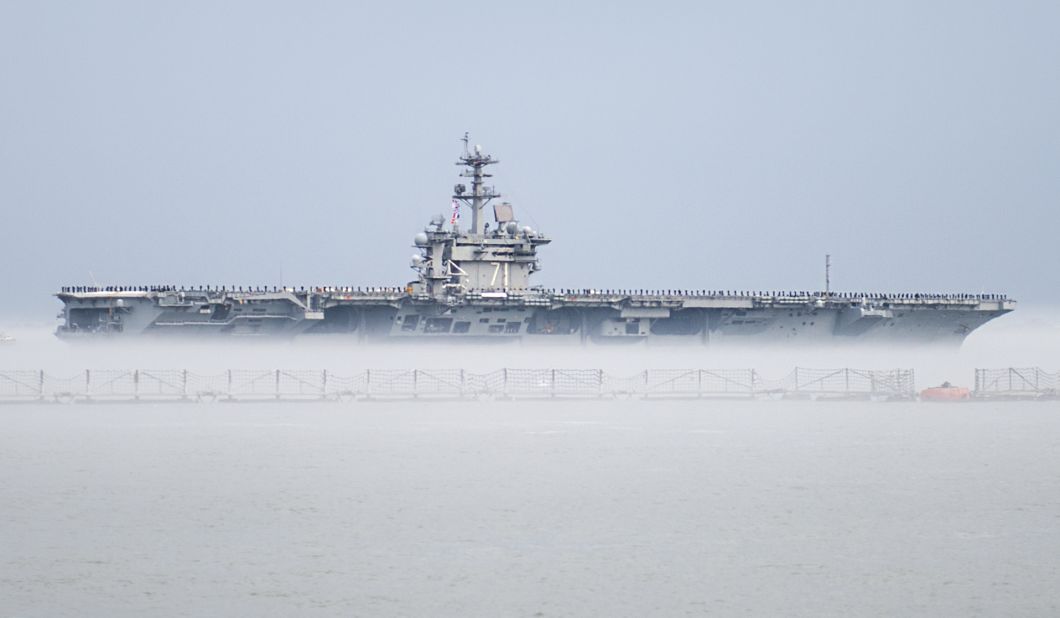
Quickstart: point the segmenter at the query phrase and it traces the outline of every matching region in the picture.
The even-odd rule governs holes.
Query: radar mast
[[[471,195],[466,194],[466,187],[462,184],[457,184],[454,188],[453,200],[459,200],[470,207],[472,214],[472,224],[470,233],[482,236],[485,232],[485,219],[482,213],[483,209],[492,199],[501,197],[492,186],[484,185],[484,179],[492,177],[492,174],[485,173],[484,168],[500,162],[491,156],[482,154],[482,149],[480,145],[475,145],[473,151],[469,148],[469,136],[466,131],[461,141],[464,145],[464,152],[456,164],[466,168],[459,176],[471,178]]]

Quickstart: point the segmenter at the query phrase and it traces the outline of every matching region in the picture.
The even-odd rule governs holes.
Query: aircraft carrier
[[[471,186],[454,185],[451,217],[437,216],[414,239],[415,252],[410,263],[417,277],[405,285],[386,287],[326,286],[66,286],[56,295],[64,304],[57,336],[74,339],[152,335],[195,336],[276,336],[343,335],[358,341],[431,340],[617,342],[680,342],[694,344],[815,342],[932,343],[959,344],[975,328],[1014,309],[1016,302],[1000,294],[834,292],[827,283],[824,291],[752,291],[693,289],[547,289],[530,283],[532,275],[539,270],[538,248],[551,242],[549,237],[516,221],[514,210],[487,182],[487,168],[499,162],[476,146],[471,148],[465,134],[463,154],[456,163]],[[461,228],[460,210],[470,211],[470,228]],[[492,212],[492,224],[487,219],[487,206]]]

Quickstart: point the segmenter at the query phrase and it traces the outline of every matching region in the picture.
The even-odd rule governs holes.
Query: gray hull
[[[63,323],[56,333],[62,337],[160,335],[232,337],[349,335],[361,340],[569,341],[582,343],[685,342],[693,344],[723,344],[853,341],[871,343],[959,343],[974,329],[1014,308],[1014,300],[970,295],[918,295],[862,296],[840,293],[803,295],[557,291],[491,292],[467,295],[460,304],[443,304],[393,287],[363,291],[343,288],[261,291],[164,289],[65,291],[57,296],[64,302]]]

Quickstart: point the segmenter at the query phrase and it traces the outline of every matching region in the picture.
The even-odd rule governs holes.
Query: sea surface
[[[0,616],[949,616],[1052,616],[1060,612],[1060,403],[977,403],[973,404],[683,401],[499,402],[479,402],[0,405]]]

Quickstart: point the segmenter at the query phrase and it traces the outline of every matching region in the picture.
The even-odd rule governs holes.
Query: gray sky
[[[463,131],[502,160],[495,181],[523,221],[552,236],[537,283],[558,287],[813,289],[822,287],[823,253],[833,253],[835,287],[850,290],[1002,291],[1028,302],[1060,301],[1058,235],[1060,190],[1060,4],[1049,2],[550,3],[244,2],[0,2],[0,178],[2,311],[49,319],[60,307],[49,294],[63,284],[236,284],[287,284],[398,285],[408,280],[412,236],[436,213],[447,211]]]

